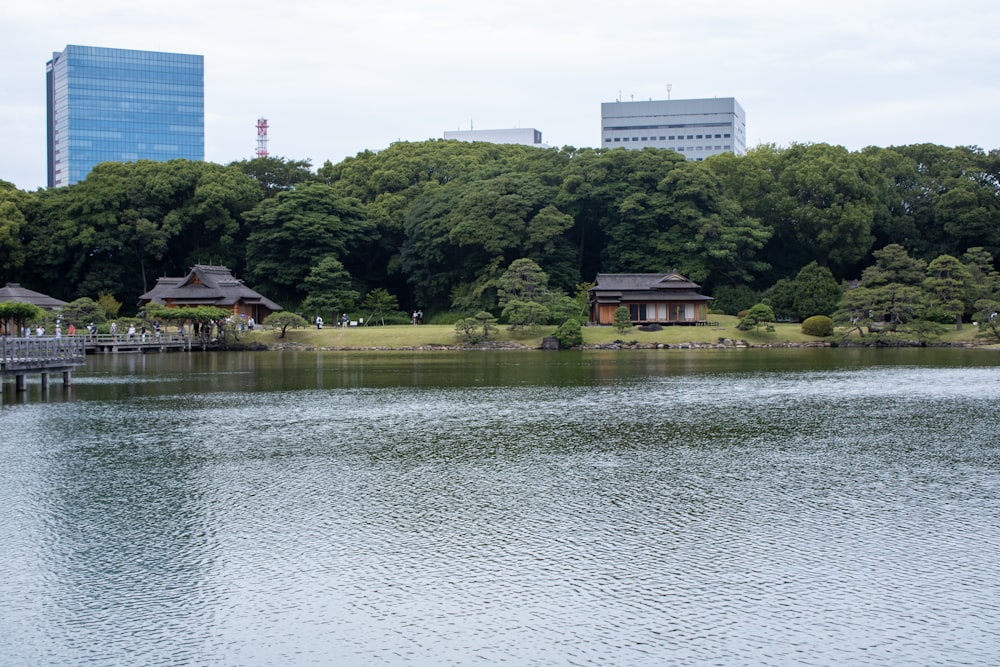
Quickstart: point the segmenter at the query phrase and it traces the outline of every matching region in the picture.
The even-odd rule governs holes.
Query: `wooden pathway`
[[[16,338],[2,337],[0,341],[0,373],[3,377],[12,376],[16,377],[16,388],[19,393],[25,391],[25,376],[29,373],[41,373],[43,390],[48,388],[49,374],[62,372],[64,386],[70,386],[72,369],[85,363],[86,347],[83,337],[36,337]]]
[[[176,333],[162,333],[158,334],[148,333],[144,335],[138,333],[131,336],[124,334],[108,334],[86,335],[82,337],[86,342],[86,349],[87,353],[103,354],[108,353],[119,353],[183,351],[201,347],[201,340],[189,334],[183,335]]]

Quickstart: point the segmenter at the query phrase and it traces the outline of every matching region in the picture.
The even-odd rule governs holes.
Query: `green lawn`
[[[406,348],[430,346],[452,346],[460,344],[453,325],[391,325],[385,326],[337,328],[326,327],[320,331],[315,328],[288,330],[285,339],[279,339],[275,332],[268,331],[242,335],[241,340],[261,342],[266,345],[283,342],[288,342],[310,347],[331,348]],[[621,332],[610,326],[587,326],[582,329],[585,344],[603,344],[618,341],[647,344],[717,343],[721,339],[744,340],[753,345],[791,343],[824,340],[801,333],[799,324],[776,324],[774,332],[739,331],[736,327],[738,320],[735,316],[712,316],[719,326],[682,326],[666,327],[656,332],[644,332],[634,328]],[[539,347],[543,336],[549,336],[556,330],[555,326],[543,327],[533,334],[510,332],[506,326],[500,326],[493,340],[515,342],[530,348]]]

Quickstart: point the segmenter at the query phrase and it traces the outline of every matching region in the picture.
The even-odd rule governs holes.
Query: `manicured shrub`
[[[559,342],[560,348],[567,349],[581,346],[583,343],[583,337],[580,322],[574,318],[570,318],[565,321],[556,331],[554,335]]]
[[[614,311],[614,325],[617,330],[622,333],[631,328],[633,325],[630,320],[629,310],[625,306],[621,306]]]
[[[833,322],[830,317],[823,315],[815,315],[804,320],[801,325],[801,331],[805,334],[820,337],[825,337],[833,334]]]

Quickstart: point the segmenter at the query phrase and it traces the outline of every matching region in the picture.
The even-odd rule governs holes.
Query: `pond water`
[[[983,350],[819,350],[419,353],[184,353],[92,357],[68,390],[56,383],[44,394],[35,377],[21,396],[5,383],[0,422],[0,648],[0,664],[288,665],[609,664],[997,664],[1000,655],[1000,352]]]

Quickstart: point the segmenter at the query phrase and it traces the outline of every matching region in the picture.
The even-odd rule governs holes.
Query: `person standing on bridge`
[[[67,329],[68,336],[72,337],[75,336],[76,330],[75,326],[72,322]]]

